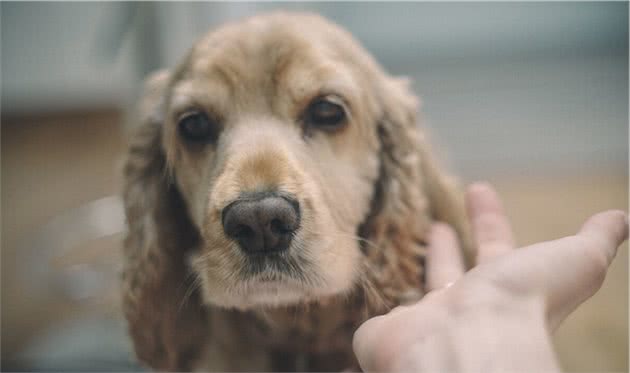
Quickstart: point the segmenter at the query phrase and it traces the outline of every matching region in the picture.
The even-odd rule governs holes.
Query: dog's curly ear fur
[[[386,99],[387,107],[386,112],[391,121],[390,125],[392,133],[406,134],[413,148],[412,152],[418,155],[421,183],[428,198],[430,214],[433,220],[448,223],[455,229],[464,248],[471,249],[468,225],[465,208],[464,194],[456,178],[449,174],[436,158],[431,146],[426,128],[421,128],[417,117],[419,103],[417,98],[408,89],[409,81],[405,79],[395,79],[388,82],[398,87],[391,90],[397,94],[388,97],[396,99],[396,104]]]
[[[370,282],[381,292],[379,301],[383,301],[390,307],[399,303],[416,300],[422,293],[424,272],[421,264],[425,254],[429,227],[432,221],[444,221],[455,228],[464,248],[471,248],[462,191],[458,187],[457,182],[438,166],[423,132],[417,124],[418,99],[409,91],[407,80],[387,78],[379,86],[380,118],[378,125],[378,135],[381,146],[380,159],[381,165],[380,176],[375,189],[372,210],[373,216],[368,217],[367,222],[360,230],[360,235],[367,238],[377,250],[371,250],[365,246],[370,263],[379,263],[369,270],[373,277]]]
[[[194,247],[198,239],[198,234],[191,223],[181,197],[175,186],[169,182],[165,168],[165,156],[161,145],[163,114],[163,103],[170,75],[163,71],[152,75],[146,82],[144,95],[139,106],[139,116],[136,120],[137,127],[132,128],[124,168],[124,202],[128,225],[128,233],[124,242],[124,264],[122,277],[123,293],[123,308],[138,359],[153,369],[171,371],[190,370],[200,351],[206,331],[206,317],[186,262],[186,253]]]

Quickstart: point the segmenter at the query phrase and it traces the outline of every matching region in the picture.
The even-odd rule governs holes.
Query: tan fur
[[[339,370],[355,364],[351,348],[352,333],[366,319],[398,304],[419,299],[423,293],[423,262],[427,231],[433,220],[442,220],[454,225],[467,243],[462,198],[454,182],[438,167],[416,122],[417,101],[404,81],[387,76],[347,32],[315,15],[274,13],[223,26],[198,42],[175,72],[161,72],[149,78],[136,127],[131,138],[125,170],[125,201],[129,230],[124,249],[126,258],[123,274],[124,308],[138,358],[152,368],[163,370],[271,370],[276,369]],[[301,226],[294,236],[287,258],[294,266],[294,277],[276,273],[242,274],[246,259],[236,243],[224,236],[220,211],[245,192],[272,190],[293,194],[300,202]],[[345,127],[333,133],[303,128],[299,117],[314,97],[333,94],[345,106],[349,119]],[[177,135],[177,116],[190,109],[203,110],[220,120],[222,130],[217,142],[193,150]]]

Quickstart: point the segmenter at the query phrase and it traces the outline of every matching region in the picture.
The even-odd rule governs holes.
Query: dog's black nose
[[[243,250],[249,254],[265,254],[283,251],[289,247],[293,234],[300,226],[300,216],[299,205],[297,201],[286,197],[268,193],[257,193],[234,202],[225,207],[222,213],[222,220],[224,231],[227,236],[237,241]]]

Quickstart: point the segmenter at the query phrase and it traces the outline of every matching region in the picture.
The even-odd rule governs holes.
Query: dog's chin
[[[243,287],[243,291],[232,299],[233,307],[241,309],[247,309],[263,307],[279,307],[292,305],[307,302],[313,298],[313,294],[302,286],[303,285],[284,281],[267,281],[269,282],[249,283]]]
[[[316,302],[345,293],[351,288],[353,284],[347,284],[343,286],[327,286],[323,283],[308,283],[284,274],[269,272],[262,272],[250,277],[240,280],[226,288],[206,293],[205,299],[209,304],[225,308],[233,308],[241,310],[248,310],[260,308],[271,308],[291,306]]]
[[[283,307],[303,304],[320,301],[329,297],[344,293],[347,289],[343,288],[335,289],[336,288],[315,287],[292,280],[276,280],[250,279],[230,287],[230,291],[220,293],[207,294],[206,300],[212,305],[227,308],[234,308],[242,310],[249,310],[257,308],[268,308]]]

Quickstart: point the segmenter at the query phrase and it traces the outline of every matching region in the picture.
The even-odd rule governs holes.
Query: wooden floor
[[[115,112],[101,112],[33,118],[2,118],[2,337],[3,357],[16,353],[49,326],[72,318],[80,312],[102,312],[96,308],[77,310],[75,304],[62,301],[46,283],[33,283],[37,277],[28,273],[35,265],[26,261],[20,251],[26,250],[22,244],[35,231],[56,215],[95,199],[118,193],[120,178],[116,171],[122,147],[122,139],[118,124],[120,116]],[[628,209],[628,181],[625,169],[587,171],[570,175],[538,175],[516,176],[495,175],[489,180],[497,187],[505,202],[508,213],[513,220],[518,242],[523,245],[574,233],[587,216],[607,208]],[[555,335],[558,352],[564,368],[568,371],[628,371],[628,248],[624,244],[601,291],[570,317]],[[115,253],[117,249],[117,238],[99,243],[104,249]]]

